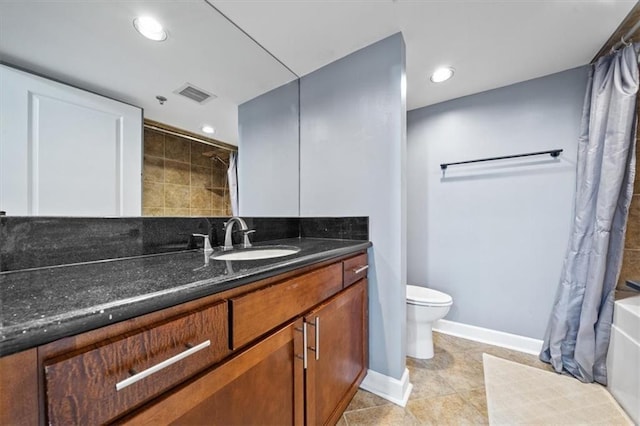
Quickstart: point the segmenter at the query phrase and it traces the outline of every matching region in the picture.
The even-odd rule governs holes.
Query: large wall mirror
[[[230,153],[238,145],[238,105],[295,80],[296,76],[217,10],[213,1],[198,0],[190,1],[38,1],[0,2],[0,59],[3,64],[142,108],[145,122],[143,159],[142,214],[158,216],[226,216],[230,214],[226,176]],[[134,18],[150,15],[164,26],[167,36],[165,41],[151,41],[140,35],[134,27]],[[214,134],[204,132],[205,125],[215,129]],[[193,99],[208,96],[206,100]]]

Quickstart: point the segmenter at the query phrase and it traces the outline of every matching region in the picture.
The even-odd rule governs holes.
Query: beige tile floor
[[[488,424],[488,420],[482,359],[482,354],[486,353],[509,360],[548,371],[552,370],[550,366],[538,360],[536,356],[438,333],[434,333],[435,356],[430,360],[407,359],[407,366],[410,372],[410,380],[414,387],[407,405],[404,409],[366,391],[359,390],[347,408],[338,425],[342,426],[365,425],[457,425]]]

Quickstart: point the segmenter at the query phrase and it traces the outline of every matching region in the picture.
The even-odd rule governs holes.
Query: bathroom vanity
[[[211,260],[204,264],[201,250],[0,274],[3,299],[14,289],[15,301],[3,300],[3,306],[26,305],[30,295],[55,294],[37,286],[65,281],[60,290],[80,292],[85,298],[100,297],[102,287],[111,286],[118,295],[93,309],[41,314],[43,318],[21,319],[14,324],[12,307],[3,313],[0,367],[0,424],[88,424],[109,423],[154,424],[333,424],[338,420],[366,374],[368,358],[367,327],[367,241],[300,239],[290,240],[302,249],[291,258],[230,262]],[[82,290],[81,275],[94,287],[93,291]],[[182,271],[190,271],[182,281],[176,279]],[[74,303],[72,294],[58,294]],[[46,309],[36,304],[31,309]]]

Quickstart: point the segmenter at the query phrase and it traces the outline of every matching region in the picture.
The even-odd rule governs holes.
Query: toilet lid
[[[448,305],[452,304],[452,296],[436,290],[418,286],[408,285],[407,288],[407,301],[414,304],[435,305]]]

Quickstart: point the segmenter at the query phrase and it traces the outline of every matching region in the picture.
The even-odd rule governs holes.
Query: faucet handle
[[[195,237],[203,237],[204,245],[204,252],[213,251],[209,238],[209,236],[204,234],[197,234],[195,233],[191,235]]]
[[[244,236],[243,244],[244,248],[248,248],[252,247],[252,245],[249,238],[249,235],[256,232],[256,230],[254,229],[247,229],[245,230],[241,230]]]
[[[240,234],[245,235],[250,234],[256,232],[256,230],[254,229],[236,229],[231,231],[233,235],[234,234]]]

